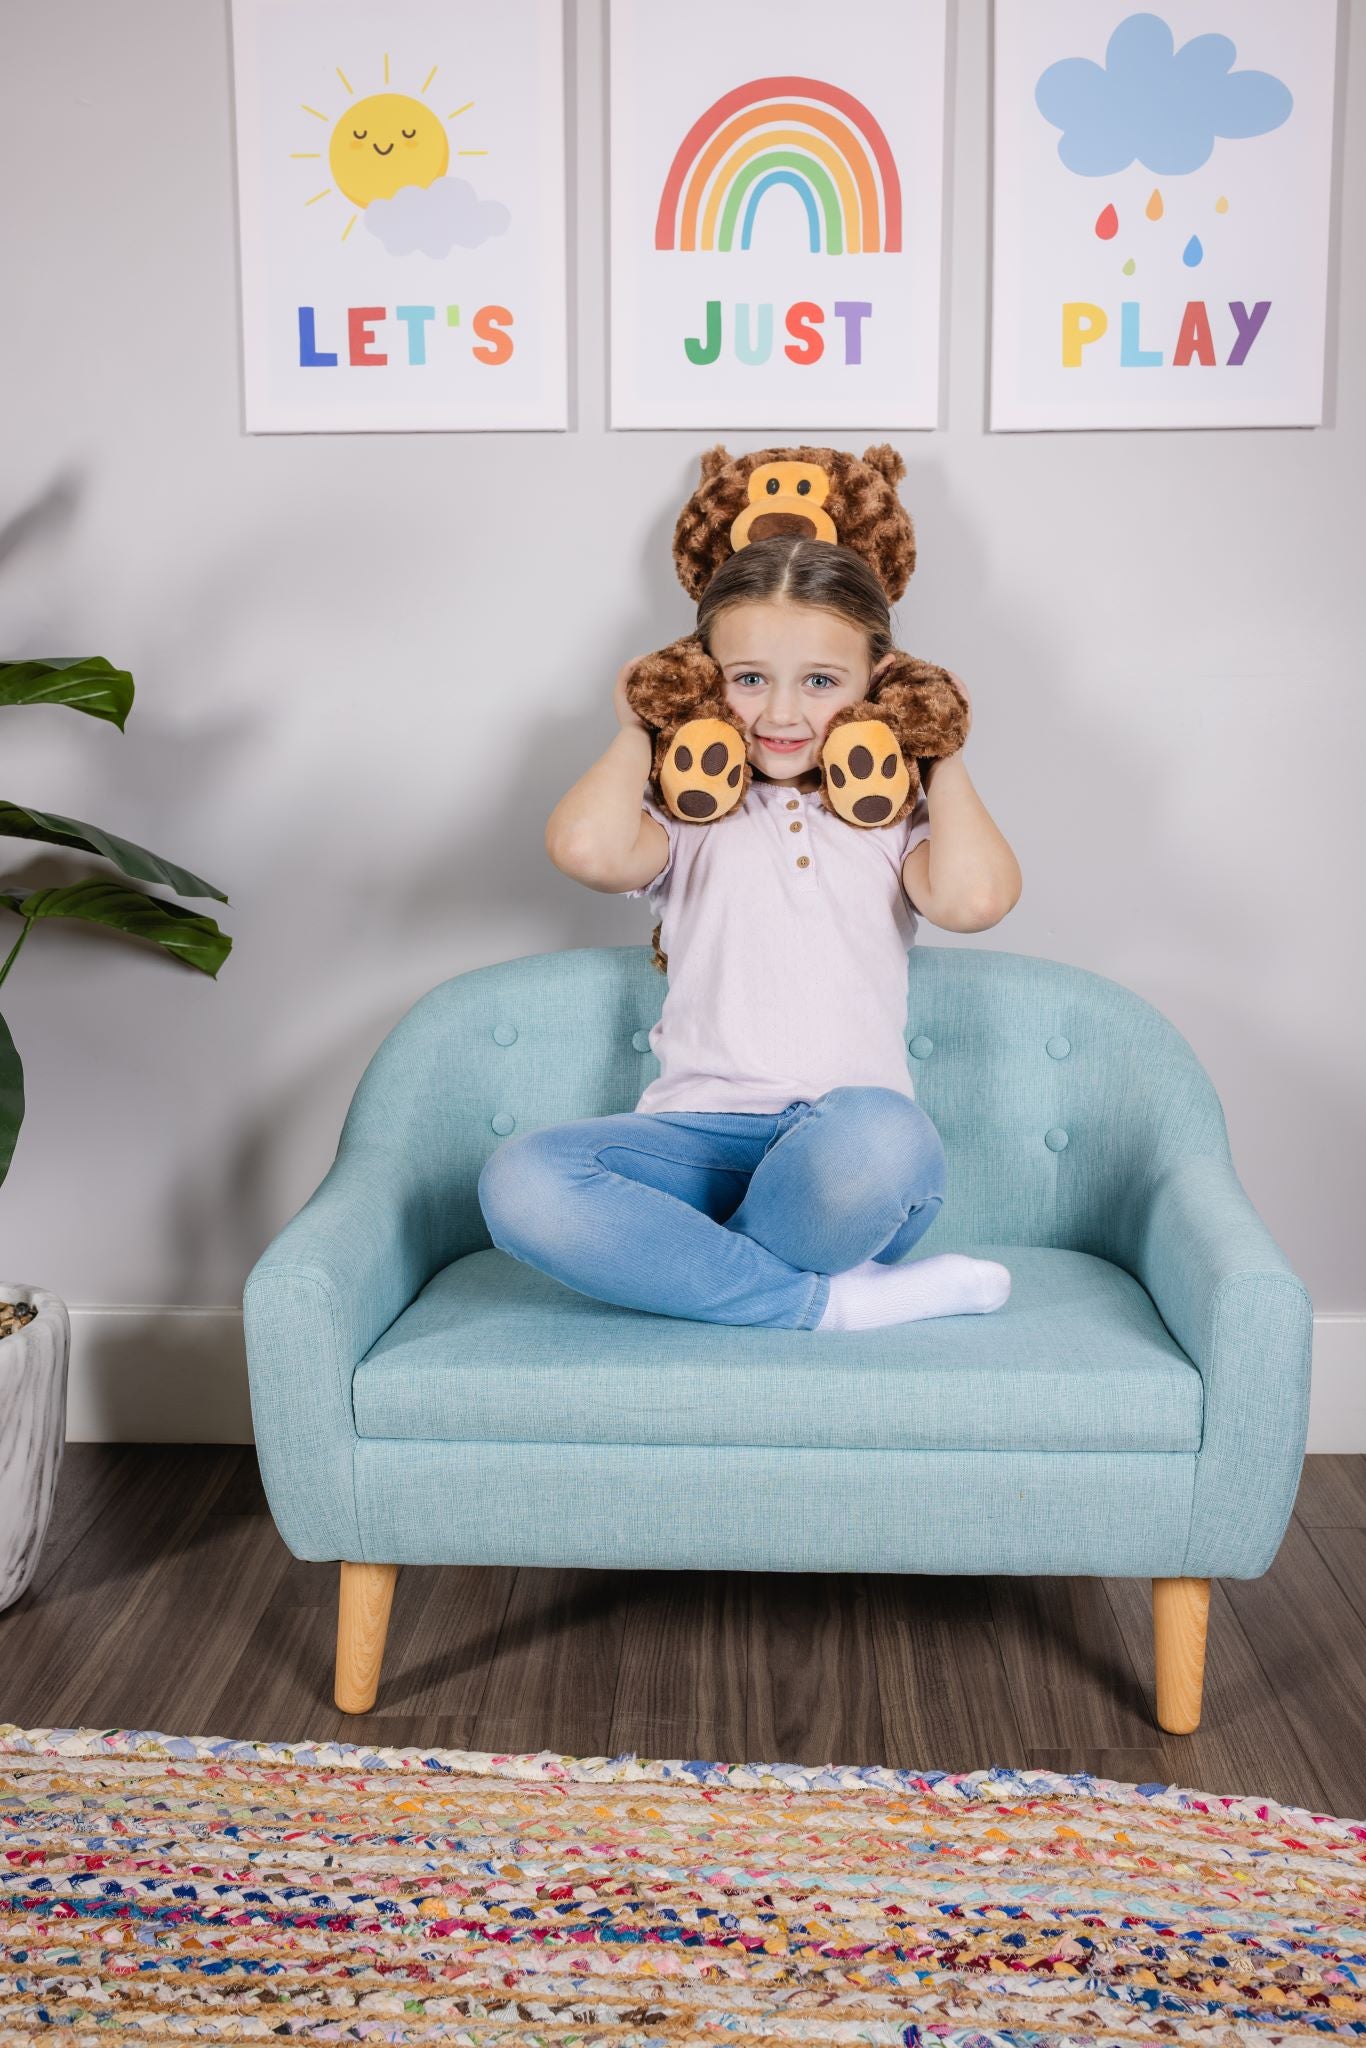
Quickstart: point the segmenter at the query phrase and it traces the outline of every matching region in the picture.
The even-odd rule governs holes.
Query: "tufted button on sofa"
[[[423,996],[385,1037],[362,1074],[324,1180],[254,1264],[243,1297],[255,1443],[273,1519],[295,1557],[341,1564],[335,1700],[347,1713],[374,1705],[394,1583],[400,1565],[465,1564],[1144,1576],[1152,1580],[1158,1723],[1173,1733],[1199,1725],[1209,1580],[1265,1573],[1288,1525],[1306,1441],[1312,1320],[1309,1297],[1237,1180],[1217,1093],[1186,1040],[1153,1006],[1113,981],[1044,958],[919,944],[911,951],[907,1043],[916,1093],[946,1144],[947,1200],[913,1257],[957,1248],[1006,1263],[1014,1286],[1002,1310],[855,1332],[790,1331],[703,1323],[628,1310],[581,1295],[492,1247],[476,1195],[481,1167],[505,1134],[632,1108],[657,1065],[649,1040],[663,992],[646,947],[585,949],[521,958],[459,974]]]

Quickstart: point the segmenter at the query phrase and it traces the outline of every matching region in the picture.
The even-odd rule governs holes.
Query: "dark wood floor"
[[[338,1569],[294,1560],[273,1528],[252,1447],[69,1445],[65,1452],[54,1513],[34,1584],[0,1619],[0,1720],[30,1726],[134,1727],[182,1734],[604,1755],[863,1763],[961,1771],[995,1765],[1089,1771],[1126,1782],[1174,1782],[1218,1793],[1253,1793],[1349,1818],[1366,1818],[1366,1456],[1308,1458],[1294,1516],[1272,1569],[1258,1581],[1217,1581],[1212,1591],[1203,1726],[1190,1737],[1163,1736],[1154,1723],[1150,1582],[1134,1580],[715,1574],[408,1568],[399,1575],[377,1712],[343,1717],[331,1703]]]

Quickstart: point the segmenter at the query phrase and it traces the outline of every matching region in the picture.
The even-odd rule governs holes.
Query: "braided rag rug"
[[[956,2048],[1195,2042],[1238,2048],[1366,2038],[1366,1825],[1252,1798],[1000,1767],[967,1773],[524,1756],[182,1737],[138,1730],[27,1729],[0,1722],[0,2042],[501,2042],[649,2048],[666,2043],[890,2043]]]

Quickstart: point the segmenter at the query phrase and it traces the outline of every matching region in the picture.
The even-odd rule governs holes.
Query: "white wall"
[[[692,626],[668,553],[674,517],[713,438],[740,449],[784,434],[606,431],[605,48],[602,0],[569,9],[571,432],[246,437],[242,431],[230,46],[225,0],[47,0],[0,16],[0,89],[11,181],[6,223],[0,647],[6,654],[100,652],[133,670],[138,694],[126,735],[55,709],[5,713],[3,794],[107,825],[225,886],[236,949],[216,984],[111,934],[38,929],[0,996],[26,1063],[30,1112],[0,1204],[0,1272],[57,1290],[76,1309],[72,1435],[249,1434],[235,1312],[250,1263],[326,1171],[355,1081],[382,1034],[427,987],[467,967],[548,948],[645,942],[646,907],[586,892],[550,867],[541,838],[549,809],[610,739],[616,667]],[[875,417],[843,444],[891,437],[905,454],[921,564],[897,612],[903,644],[962,673],[975,699],[967,765],[1023,866],[1023,900],[992,933],[954,941],[1059,957],[1119,979],[1152,1000],[1187,1034],[1219,1086],[1243,1183],[1331,1323],[1333,1361],[1315,1391],[1321,1447],[1366,1446],[1363,1361],[1366,1086],[1362,1073],[1363,479],[1363,102],[1351,46],[1366,0],[1343,0],[1326,418],[1321,429],[992,435],[984,431],[989,305],[988,8],[961,0],[952,24],[944,411],[938,433],[887,435]],[[38,885],[82,864],[10,843],[0,873]],[[143,1308],[228,1310],[173,1319],[148,1366]]]

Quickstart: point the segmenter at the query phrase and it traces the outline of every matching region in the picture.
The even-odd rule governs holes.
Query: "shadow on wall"
[[[73,467],[59,473],[31,504],[21,509],[0,525],[0,567],[25,544],[41,535],[47,528],[63,528],[75,513],[81,493],[84,473]]]
[[[409,1000],[371,1012],[343,1036],[328,1040],[329,1005],[320,1000],[312,1032],[297,1031],[301,1046],[288,1079],[269,1094],[256,1093],[249,1116],[240,1117],[227,1147],[203,1157],[187,1152],[174,1179],[165,1227],[168,1272],[173,1278],[175,1301],[203,1300],[206,1273],[236,1272],[238,1301],[250,1269],[270,1242],[311,1196],[333,1163],[347,1109],[369,1061],[389,1031],[426,990],[414,988]]]
[[[276,1036],[282,1021],[266,989],[252,995],[239,979],[248,965],[244,916],[252,897],[226,856],[203,848],[205,819],[249,832],[257,871],[267,877],[297,874],[300,845],[318,832],[310,804],[250,808],[253,754],[269,744],[266,709],[233,703],[210,717],[196,709],[179,720],[153,714],[138,691],[125,731],[61,710],[65,784],[40,791],[18,786],[3,794],[97,820],[110,830],[185,862],[228,891],[229,904],[147,886],[147,893],[214,916],[237,943],[213,992],[239,1019],[240,1028]],[[300,1018],[297,995],[283,1023],[303,1047],[289,1082],[238,1122],[231,1147],[196,1145],[193,1099],[174,1106],[181,1128],[181,1159],[159,1228],[168,1256],[165,1301],[225,1303],[224,1270],[246,1273],[274,1234],[311,1194],[332,1161],[347,1105],[368,1059],[407,1004],[376,1010],[329,1047],[336,1008],[325,979],[316,979],[316,1016]],[[42,931],[45,990],[34,979],[11,983],[31,1035],[46,1002],[62,990],[86,991],[85,1002],[98,1002],[99,972],[110,962],[136,953],[139,983],[163,974],[179,981],[200,979],[156,948],[96,924],[52,922]],[[240,547],[217,550],[191,586],[178,586],[177,627],[145,633],[136,669],[171,679],[190,674],[201,659],[204,631],[232,630],[258,543],[244,533]],[[0,565],[10,565],[23,547],[65,529],[79,505],[85,479],[75,468],[64,472],[0,527]],[[13,841],[4,851],[5,886],[20,893],[116,870],[80,850]],[[314,942],[329,963],[348,962],[332,933],[314,931]],[[145,1341],[146,1317],[129,1326],[129,1350]],[[148,1358],[132,1374],[156,1386],[156,1362]],[[119,648],[83,645],[74,651],[122,659]],[[289,1161],[302,1160],[303,1185],[286,1184]],[[35,723],[58,713],[40,708],[28,714]],[[243,1014],[242,995],[257,1014]]]
[[[1188,977],[1179,984],[1165,979],[1145,994],[1184,1034],[1214,1081],[1224,1106],[1234,1167],[1253,1205],[1305,1285],[1317,1314],[1358,1311],[1357,1301],[1331,1298],[1319,1275],[1357,1271],[1360,1263],[1360,1219],[1366,1212],[1366,1121],[1353,1112],[1360,1097],[1359,1072],[1330,1070],[1331,1042],[1326,1036],[1307,1058],[1301,1045],[1288,1060],[1284,1032],[1262,1028],[1256,1016],[1226,1000],[1220,980],[1212,976],[1195,986]],[[1340,1198],[1330,1210],[1324,1205],[1326,1175]],[[1256,1105],[1251,1117],[1239,1115],[1239,1102]]]
[[[544,846],[545,825],[560,799],[606,749],[617,731],[611,703],[615,676],[622,663],[693,630],[694,609],[672,571],[672,537],[677,514],[663,506],[642,543],[634,570],[622,575],[613,557],[609,591],[619,588],[634,601],[634,622],[613,633],[600,654],[556,650],[553,676],[546,679],[547,652],[532,644],[504,685],[508,695],[534,722],[534,730],[502,747],[483,749],[476,785],[487,793],[479,814],[466,814],[453,802],[449,822],[413,867],[411,850],[403,855],[403,865],[385,864],[380,849],[353,891],[356,900],[400,937],[446,934],[456,943],[468,940],[470,913],[477,912],[480,931],[508,929],[507,957],[546,947],[516,938],[534,928],[536,909],[549,905],[563,945],[629,944],[639,919],[626,923],[607,897],[593,914],[593,894],[556,871]],[[691,480],[677,492],[680,506],[692,488],[696,462],[686,465]]]
[[[63,732],[70,730],[69,787],[50,796],[21,788],[4,792],[15,801],[33,801],[68,815],[84,806],[104,828],[141,845],[154,838],[157,850],[204,873],[210,862],[189,850],[218,792],[233,781],[234,765],[256,741],[261,719],[251,712],[233,709],[211,720],[198,715],[179,723],[151,710],[134,674],[134,702],[123,733],[102,719],[79,719],[83,732],[71,730],[72,712],[62,707]],[[0,527],[0,565],[46,533],[67,526],[77,510],[86,480],[79,468],[61,471],[34,500]],[[229,616],[231,572],[220,558],[215,567],[223,598],[223,613],[211,609],[209,591],[180,592],[186,624],[181,647],[149,653],[150,635],[137,666],[170,678],[192,672],[202,659],[204,621]],[[48,886],[92,870],[92,856],[49,847],[15,867],[12,857],[5,862],[6,879],[25,889]],[[121,667],[125,658],[117,646],[61,644],[32,650],[45,655],[98,654]],[[45,933],[52,940],[129,943],[92,925],[79,933]],[[55,715],[51,706],[3,714],[26,720],[21,732],[37,731],[37,722]],[[211,898],[174,898],[215,917],[219,908]],[[21,650],[0,644],[0,657],[11,658]],[[96,864],[92,871],[113,877],[114,869]],[[228,886],[210,871],[207,879]]]

